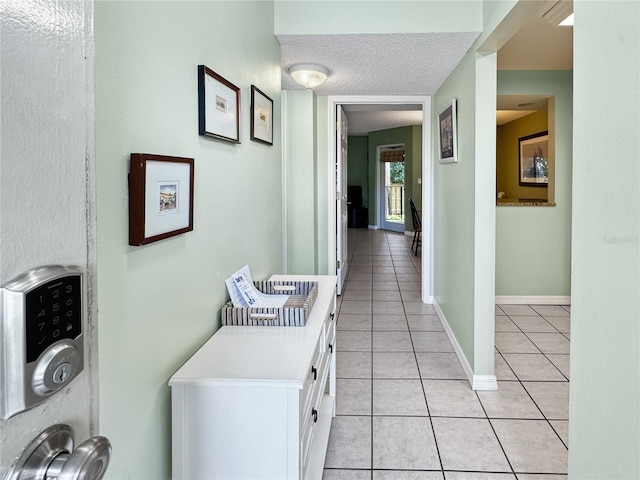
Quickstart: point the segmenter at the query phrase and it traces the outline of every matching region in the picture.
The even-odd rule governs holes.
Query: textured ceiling
[[[287,67],[299,63],[314,63],[329,69],[331,74],[326,83],[314,89],[318,95],[433,95],[465,54],[478,36],[479,32],[453,33],[309,35],[279,35],[278,39],[281,45],[282,90],[295,90],[304,88],[296,83],[287,72]],[[556,27],[536,16],[523,26],[498,52],[497,62],[499,70],[572,69],[572,27]],[[348,119],[350,135],[364,135],[369,132],[402,126],[421,124],[421,112],[415,110],[415,105],[401,106],[396,104],[391,111],[385,106],[363,106],[345,105]],[[498,105],[498,110],[508,110],[496,123],[505,123],[539,107]],[[515,102],[524,103],[523,98]]]
[[[457,33],[385,34],[311,35],[283,35],[277,36],[281,46],[282,86],[284,90],[304,89],[287,73],[287,67],[300,63],[314,63],[329,69],[331,74],[327,81],[313,90],[319,95],[403,95],[434,94],[469,49],[479,32]]]

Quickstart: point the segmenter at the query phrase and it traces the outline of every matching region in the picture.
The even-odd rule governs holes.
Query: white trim
[[[498,385],[497,380],[495,375],[473,375],[472,386],[471,384],[472,390],[481,391],[493,391],[498,390]]]
[[[376,225],[368,225],[368,229],[375,230],[379,229],[380,228]]]
[[[428,97],[428,101],[423,107],[422,144],[422,179],[421,183],[422,187],[422,222],[421,245],[422,253],[421,257],[422,285],[422,296],[423,302],[433,303],[434,285],[434,220],[435,216],[434,211],[434,172],[435,168],[432,154],[434,150],[432,144],[432,124],[433,108],[432,97]],[[427,221],[425,225],[425,215],[428,215]]]
[[[433,293],[433,252],[432,248],[433,226],[433,168],[431,137],[432,97],[425,95],[396,96],[392,95],[368,96],[328,96],[328,123],[329,141],[328,152],[329,157],[328,168],[328,202],[330,206],[328,213],[328,273],[334,271],[336,263],[336,194],[335,190],[336,178],[335,166],[337,148],[335,130],[337,120],[336,115],[336,105],[353,104],[394,104],[399,105],[416,104],[422,106],[422,211],[429,214],[428,221],[423,224],[423,232],[422,237],[423,253],[421,257],[422,275],[422,301],[426,304]],[[368,228],[374,230],[380,227],[369,225]]]
[[[500,296],[496,295],[495,300],[495,304],[516,305],[571,305],[571,296]]]
[[[473,390],[498,390],[497,380],[495,375],[475,375],[472,370],[472,369],[447,320],[442,310],[437,302],[433,298],[432,303],[449,339],[450,342],[467,378],[470,385]]]
[[[288,179],[287,170],[289,152],[287,146],[288,137],[287,136],[288,129],[287,102],[287,95],[284,91],[281,97],[281,136],[282,162],[281,166],[282,170],[281,175],[282,187],[282,273],[288,273],[288,211],[288,189],[287,185]]]
[[[393,144],[377,145],[375,162],[379,167],[376,174],[376,189],[378,192],[378,200],[377,211],[378,215],[377,222],[385,230],[401,233],[400,229],[404,230],[405,220],[400,225],[400,222],[390,222],[386,221],[385,208],[385,189],[386,187],[383,172],[386,168],[386,164],[380,161],[382,149],[391,147],[403,147],[405,152],[407,147],[405,142]]]

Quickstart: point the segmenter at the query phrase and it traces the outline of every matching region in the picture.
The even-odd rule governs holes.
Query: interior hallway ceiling
[[[301,63],[317,64],[329,69],[330,75],[326,82],[313,90],[319,95],[433,95],[458,64],[478,37],[480,32],[456,32],[452,33],[305,35],[277,35],[281,46],[282,90],[297,90],[305,88],[296,83],[287,71],[287,67]],[[506,43],[498,53],[498,68],[502,70],[539,70],[572,69],[572,52],[573,28],[555,26],[541,19],[548,8],[542,8],[539,14],[529,22]],[[394,106],[348,105],[345,109],[349,122],[349,135],[365,135],[370,131],[421,124],[421,116],[414,106]]]
[[[301,63],[317,64],[329,69],[331,74],[325,83],[315,88],[317,95],[433,95],[465,54],[478,36],[479,32],[456,33],[380,34],[314,35],[278,35],[281,47],[282,85],[283,90],[303,89],[287,72],[287,67]]]
[[[387,34],[313,35],[278,35],[281,47],[282,90],[305,89],[297,84],[287,72],[287,67],[301,63],[311,63],[327,67],[331,73],[326,82],[313,90],[320,95],[433,95],[469,49],[480,32],[465,32],[461,33]],[[378,106],[366,105],[348,105],[345,110],[349,123],[349,135],[365,135],[372,131],[410,125],[422,124],[422,113],[413,105]]]

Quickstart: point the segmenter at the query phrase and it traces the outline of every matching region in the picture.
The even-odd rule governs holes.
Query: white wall
[[[87,288],[84,329],[85,339],[85,370],[67,386],[43,404],[0,423],[0,474],[2,478],[15,457],[41,431],[57,422],[71,425],[79,442],[96,432],[97,411],[96,378],[97,369],[95,287],[96,266],[95,225],[93,86],[93,9],[91,3],[56,0],[21,0],[2,3],[1,82],[2,117],[1,122],[0,197],[0,284],[4,284],[26,270],[53,263],[78,265],[84,270]]]
[[[224,278],[248,263],[256,280],[282,271],[282,186],[280,112],[280,51],[273,33],[273,3],[267,2],[98,1],[95,5],[96,69],[96,107],[98,202],[99,302],[101,321],[100,356],[100,432],[112,438],[115,455],[107,477],[115,479],[169,478],[171,455],[169,378],[192,353],[213,334],[219,324],[219,311],[227,297]],[[194,231],[141,247],[128,247],[128,159],[133,151],[195,158]],[[197,91],[197,64],[204,64],[241,88],[241,145],[198,136]],[[254,84],[274,100],[274,146],[269,146],[249,140],[250,84]]]
[[[623,1],[574,1],[575,19],[574,38],[574,128],[572,266],[571,372],[569,441],[569,479],[640,479],[640,290],[640,89],[640,3]]]

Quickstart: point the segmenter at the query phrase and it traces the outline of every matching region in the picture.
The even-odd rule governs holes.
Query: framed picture
[[[140,246],[193,230],[194,166],[194,159],[147,154],[133,153],[130,157],[129,192],[129,245]]]
[[[439,143],[440,157],[439,159],[440,163],[457,163],[457,99],[453,98],[450,106],[440,113],[438,117],[439,133]]]
[[[252,84],[251,89],[251,107],[250,138],[255,141],[271,145],[273,145],[273,100]]]
[[[199,135],[208,136],[235,143],[240,143],[240,89],[204,65],[198,65],[198,101],[199,123]]]
[[[527,186],[548,187],[548,172],[549,168],[548,161],[548,131],[538,133],[519,138],[519,184],[522,186]]]

